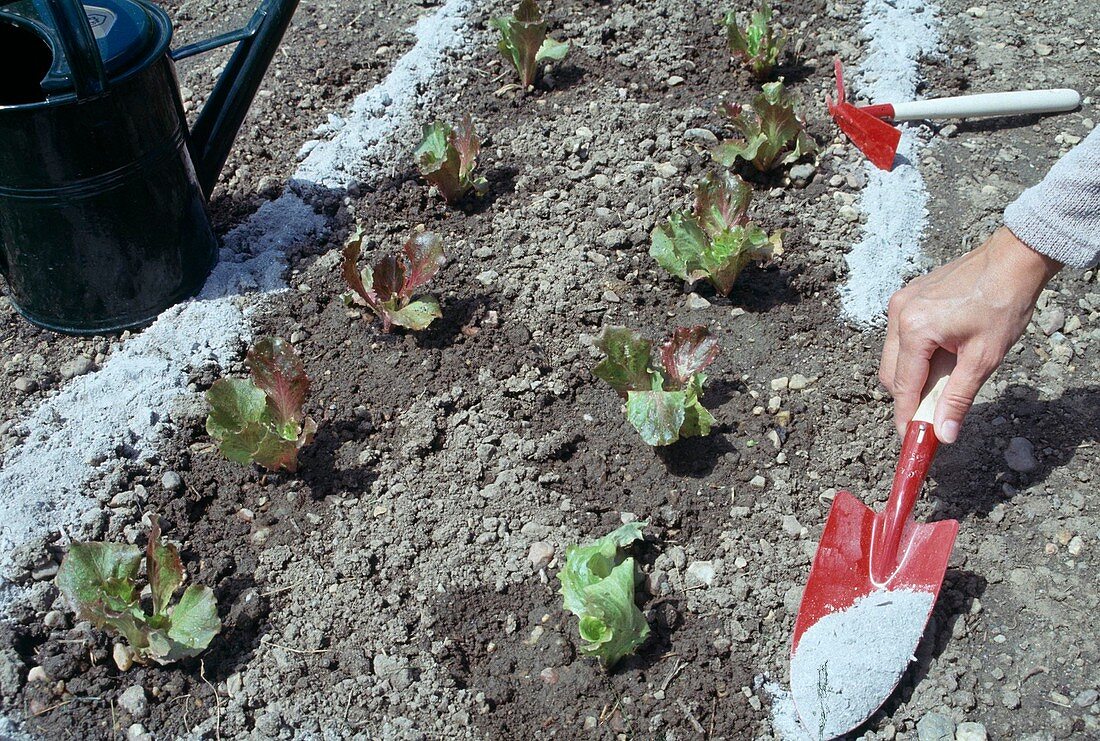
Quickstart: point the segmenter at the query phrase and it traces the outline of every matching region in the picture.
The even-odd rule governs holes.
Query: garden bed
[[[108,508],[93,536],[132,538],[143,511],[157,511],[195,581],[215,589],[225,628],[206,654],[173,667],[116,670],[108,637],[74,624],[47,582],[17,574],[27,589],[0,630],[10,685],[1,710],[40,738],[117,737],[138,721],[154,737],[292,738],[759,738],[770,734],[765,680],[784,681],[793,618],[831,495],[845,487],[871,502],[885,499],[897,451],[890,404],[875,379],[882,332],[843,323],[837,293],[860,224],[843,214],[867,179],[857,152],[838,138],[820,102],[831,86],[831,58],[858,59],[859,7],[806,0],[781,4],[780,17],[800,41],[798,63],[783,70],[823,151],[808,179],[754,178],[753,219],[769,230],[786,229],[785,254],[768,266],[746,268],[728,299],[705,287],[690,295],[648,257],[649,233],[714,165],[686,131],[723,131],[717,103],[749,99],[755,83],[731,65],[711,7],[665,0],[614,5],[577,0],[548,6],[554,35],[575,47],[533,94],[499,90],[510,80],[485,24],[504,7],[471,9],[471,40],[431,84],[437,101],[423,119],[470,113],[483,136],[488,195],[454,210],[429,193],[408,157],[389,162],[346,191],[291,185],[328,220],[330,236],[291,247],[288,290],[263,297],[251,315],[254,335],[276,334],[293,341],[313,382],[308,410],[321,426],[294,476],[226,462],[205,433],[202,397],[171,411],[176,433],[150,461],[123,461],[98,485]],[[920,652],[900,690],[867,727],[875,738],[912,737],[923,718],[981,721],[995,739],[1097,734],[1098,645],[1089,624],[1099,601],[1094,577],[1100,509],[1094,448],[1100,423],[1096,276],[1078,271],[1055,280],[1039,319],[983,394],[960,443],[943,451],[917,516],[961,519],[955,555]],[[304,7],[237,149],[212,208],[222,234],[281,191],[309,130],[381,77],[410,44],[402,30],[435,7],[401,3]],[[966,123],[935,136],[921,163],[932,196],[928,259],[940,261],[992,230],[1004,205],[1048,166],[1066,136],[1083,136],[1092,107],[1002,128]],[[681,325],[706,324],[722,344],[703,403],[719,421],[713,434],[656,450],[644,444],[624,417],[620,398],[590,373],[600,355],[590,344],[602,326],[632,326],[655,340]],[[944,3],[946,60],[927,62],[928,95],[960,92],[959,60],[969,60],[968,86],[982,91],[1048,79],[1093,92],[1100,73],[1084,64],[1100,15],[1082,9],[1064,44],[1018,30],[1048,27],[1054,10],[1023,13],[1008,1],[974,12]],[[649,521],[639,559],[648,578],[639,600],[654,634],[610,674],[579,654],[575,618],[563,611],[556,576],[566,545],[603,534],[631,518]],[[432,285],[444,314],[424,332],[385,334],[340,302],[339,247],[356,222],[364,226],[369,251],[396,249],[419,223],[442,236],[450,259]],[[82,353],[99,365],[109,360],[107,341],[60,338],[30,328],[5,307],[0,346],[25,358],[10,366],[0,396],[3,452],[19,446],[18,422],[62,382],[62,364]],[[1008,469],[1002,454],[1014,436],[1033,443],[1037,465],[1027,473]],[[1057,333],[1075,349],[1067,361],[1040,320],[1058,309],[1079,327]],[[189,380],[197,391],[244,366],[195,368]],[[148,695],[144,714],[119,707],[119,696],[136,684]],[[554,562],[538,570],[528,557],[535,542],[553,547]],[[212,66],[184,70],[185,85],[205,89]],[[216,6],[178,20],[194,35]],[[32,666],[41,666],[50,681],[24,682]],[[12,386],[23,376],[35,382],[29,394]]]

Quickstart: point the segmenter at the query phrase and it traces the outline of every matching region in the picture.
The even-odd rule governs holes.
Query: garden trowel
[[[936,405],[956,359],[942,350],[933,355],[931,371],[918,410],[907,428],[889,499],[883,512],[876,513],[846,490],[835,496],[813,563],[794,628],[791,655],[792,696],[802,724],[814,738],[833,738],[861,725],[892,693],[913,655],[942,584],[958,528],[957,520],[917,524],[911,514],[938,446],[932,422]],[[855,611],[864,616],[856,621]]]
[[[1073,89],[1052,89],[988,93],[905,102],[878,104],[858,107],[848,102],[844,85],[841,62],[837,58],[835,65],[837,99],[835,103],[827,96],[826,101],[829,112],[845,134],[878,168],[892,170],[901,133],[889,121],[978,117],[1030,114],[1069,111],[1077,108],[1080,103],[1080,95]]]

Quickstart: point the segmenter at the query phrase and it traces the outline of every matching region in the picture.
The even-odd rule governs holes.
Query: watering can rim
[[[146,52],[131,60],[116,74],[106,78],[107,87],[122,84],[137,75],[155,60],[169,51],[174,32],[171,20],[166,11],[148,0],[122,0],[142,7],[149,15],[149,19],[153,23],[156,42],[150,46]],[[15,104],[0,104],[0,113],[12,111],[31,111],[69,104],[77,100],[95,96],[80,97],[74,85],[67,90],[51,94],[46,100]],[[55,58],[60,55],[69,56],[64,49],[58,47],[58,42],[50,33],[47,25],[42,21],[12,14],[0,8],[0,20],[6,20],[15,25],[32,28],[44,43],[48,45]]]
[[[261,0],[247,26],[173,51],[169,49],[174,29],[166,11],[148,0],[125,0],[140,6],[149,13],[159,37],[149,52],[127,66],[124,73],[108,79],[103,68],[102,57],[81,0],[43,0],[54,16],[60,41],[71,72],[73,91],[52,96],[46,101],[0,106],[0,114],[44,110],[51,107],[91,101],[110,94],[111,88],[138,74],[163,55],[175,61],[231,44],[238,45],[214,85],[188,134],[188,145],[203,193],[208,200],[248,111],[300,0]],[[56,55],[57,51],[48,33],[44,38]],[[0,17],[12,17],[1,11]]]

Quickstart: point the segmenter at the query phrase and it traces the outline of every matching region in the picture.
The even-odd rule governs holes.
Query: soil
[[[0,626],[1,710],[36,738],[275,738],[770,738],[765,679],[786,681],[789,635],[820,530],[838,486],[876,503],[885,499],[898,447],[888,399],[875,380],[882,330],[847,326],[838,319],[845,251],[860,229],[837,210],[856,199],[864,177],[859,155],[834,132],[820,101],[831,86],[831,58],[859,59],[859,5],[800,0],[780,4],[780,18],[799,38],[797,61],[782,70],[823,150],[807,185],[754,176],[753,219],[769,230],[784,228],[786,253],[772,265],[747,268],[728,299],[703,288],[691,296],[648,257],[649,232],[713,165],[683,134],[694,127],[724,134],[716,103],[749,98],[754,83],[731,65],[708,6],[661,0],[616,4],[570,0],[548,6],[553,35],[574,47],[532,93],[501,89],[511,81],[486,27],[503,3],[473,9],[474,41],[443,80],[428,119],[470,112],[486,140],[481,161],[491,193],[452,210],[430,193],[406,158],[348,192],[322,194],[333,236],[291,249],[290,290],[264,298],[252,315],[255,331],[291,338],[313,379],[309,411],[321,426],[296,475],[267,473],[223,460],[205,435],[202,397],[173,413],[181,432],[152,462],[126,464],[110,480],[103,537],[141,542],[141,513],[158,512],[195,582],[214,588],[225,628],[201,659],[120,673],[111,661],[111,639],[73,619],[47,577],[21,576],[27,594]],[[995,739],[1100,736],[1098,646],[1090,622],[1100,604],[1095,579],[1100,513],[1095,447],[1100,427],[1100,298],[1093,270],[1056,277],[1023,339],[980,397],[959,443],[942,449],[918,518],[958,518],[962,525],[947,578],[915,661],[896,694],[861,732],[864,738],[917,738],[917,723],[979,721]],[[215,193],[211,213],[222,234],[283,188],[312,129],[378,80],[411,43],[405,29],[437,4],[313,3],[300,10]],[[1007,1],[979,6],[944,2],[944,56],[924,63],[928,95],[1051,84],[1096,93],[1098,8]],[[1005,206],[1093,124],[1089,101],[1068,116],[939,126],[920,163],[932,196],[928,264],[941,262],[993,231]],[[722,343],[703,402],[720,422],[713,435],[653,451],[629,427],[615,392],[592,377],[594,333],[622,323],[658,339],[679,325],[706,324]],[[650,522],[637,554],[647,577],[640,598],[654,636],[610,674],[578,654],[577,620],[562,610],[555,577],[566,545],[601,535],[631,517]],[[369,255],[395,250],[420,223],[442,236],[450,259],[430,288],[445,314],[423,333],[389,335],[339,301],[338,247],[354,222],[364,225]],[[0,297],[5,383],[0,384],[0,453],[20,443],[19,421],[63,383],[60,366],[81,354],[102,365],[114,340],[65,338],[27,326]],[[226,29],[248,14],[233,4],[199,2],[172,9],[185,41]],[[197,108],[222,56],[181,68]],[[1036,458],[1029,472],[1010,469],[1003,454],[1015,438],[1026,438]],[[148,695],[145,714],[121,708],[118,697],[135,685]],[[555,560],[538,570],[527,557],[534,542],[552,546]],[[200,392],[218,376],[206,369],[191,379]],[[803,390],[782,381],[796,373],[810,380]],[[179,474],[183,487],[166,489],[166,472]],[[38,548],[57,559],[60,539]],[[17,377],[35,382],[29,394],[16,388]],[[39,665],[49,681],[25,681]]]

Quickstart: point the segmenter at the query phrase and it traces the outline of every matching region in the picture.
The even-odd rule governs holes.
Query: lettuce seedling
[[[580,649],[583,654],[596,657],[605,670],[609,670],[623,657],[634,652],[650,633],[649,625],[635,603],[635,563],[633,557],[624,557],[622,550],[643,537],[641,532],[646,522],[631,522],[588,545],[567,547],[565,563],[558,575],[565,608],[580,619],[579,633],[585,642]]]
[[[594,369],[594,374],[609,383],[626,401],[627,418],[647,444],[654,446],[668,445],[683,437],[708,436],[715,419],[700,402],[706,377],[702,372],[717,357],[718,345],[703,326],[676,329],[671,338],[660,346],[657,364],[653,364],[651,343],[625,327],[606,327],[596,341],[596,346],[607,355]]]
[[[792,99],[784,90],[782,82],[765,83],[752,104],[753,116],[746,113],[740,104],[723,104],[723,111],[743,138],[722,141],[711,150],[712,158],[730,168],[739,158],[749,161],[761,172],[766,172],[778,166],[789,164],[816,151],[815,143],[805,130],[803,123],[796,116]]]
[[[251,373],[251,379],[222,378],[216,381],[205,394],[211,408],[206,423],[207,432],[218,441],[221,451],[231,460],[244,464],[252,461],[272,471],[283,469],[292,472],[297,471],[297,457],[299,450],[311,442],[317,428],[316,423],[302,412],[310,384],[301,360],[289,343],[279,338],[263,338],[248,351],[246,361]]]
[[[752,12],[748,25],[742,29],[732,11],[727,13],[721,22],[725,26],[730,53],[741,59],[743,63],[757,79],[766,79],[777,64],[783,48],[789,38],[787,32],[781,28],[777,31],[772,22],[772,10],[768,0],[762,0],[758,9]]]
[[[739,274],[750,262],[765,260],[782,253],[782,233],[769,234],[748,220],[746,213],[751,197],[751,189],[735,175],[709,176],[697,186],[694,210],[677,212],[652,232],[650,254],[666,270],[691,284],[701,279],[707,279],[721,295],[728,296]]]
[[[547,25],[535,0],[521,0],[512,16],[494,18],[490,20],[490,25],[499,31],[501,36],[498,46],[500,50],[516,69],[520,76],[522,87],[526,89],[533,85],[536,77],[538,63],[547,59],[560,60],[564,58],[569,48],[569,43],[556,41],[546,36]]]
[[[55,582],[81,618],[98,627],[120,635],[128,642],[135,660],[141,663],[152,661],[162,665],[200,654],[221,629],[215,597],[209,587],[192,585],[186,588],[175,605],[171,605],[172,597],[184,580],[184,572],[177,547],[161,541],[159,523],[154,517],[145,554],[146,577],[151,596],[149,602],[153,612],[147,612],[141,598],[142,590],[137,581],[142,558],[142,550],[134,545],[101,542],[73,543],[59,568]]]
[[[423,126],[423,138],[414,153],[421,175],[438,190],[448,204],[458,203],[472,188],[479,196],[488,191],[488,181],[483,177],[472,177],[481,143],[468,113],[453,127],[445,122],[437,121]]]
[[[357,272],[357,264],[364,236],[361,229],[357,229],[344,248],[342,271],[343,277],[352,290],[341,295],[347,306],[367,307],[382,320],[384,332],[389,332],[394,325],[413,330],[424,329],[442,315],[438,300],[431,296],[423,296],[413,299],[413,292],[428,283],[438,272],[446,259],[440,238],[433,233],[418,231],[405,242],[402,255],[391,255],[381,258],[373,267],[369,265]]]

